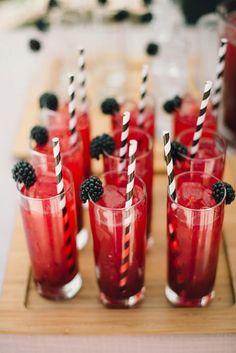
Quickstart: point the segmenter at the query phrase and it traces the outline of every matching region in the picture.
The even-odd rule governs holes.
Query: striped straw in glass
[[[228,41],[224,38],[221,39],[221,44],[219,50],[218,57],[218,61],[216,73],[216,79],[213,88],[212,99],[212,103],[213,113],[215,117],[217,117],[220,104],[221,103],[222,93],[223,77],[225,65],[225,56],[226,54]]]
[[[68,214],[66,203],[66,200],[64,192],[64,183],[62,173],[62,168],[60,150],[60,146],[59,139],[56,137],[52,139],[53,149],[53,153],[55,166],[55,170],[57,183],[57,193],[60,197],[60,208],[62,212],[63,218],[63,222],[65,241],[65,245],[68,264],[68,269],[70,273],[72,273],[76,266],[75,262],[71,263],[71,259],[73,258],[72,237],[71,238],[70,230]]]
[[[120,156],[119,154],[120,158],[118,169],[119,174],[125,170],[126,162],[126,156],[128,149],[128,141],[129,129],[130,113],[128,112],[124,112],[123,117],[122,128],[121,139]]]
[[[207,81],[204,88],[204,91],[202,100],[199,115],[197,121],[196,128],[194,133],[192,145],[190,153],[191,158],[194,158],[198,151],[200,141],[201,137],[207,109],[208,104],[212,87],[212,83],[211,81]]]
[[[119,286],[122,292],[126,289],[128,278],[129,263],[130,247],[130,238],[131,222],[131,218],[130,207],[132,206],[133,194],[134,182],[136,162],[137,140],[131,140],[129,144],[129,157],[128,176],[128,180],[126,190],[126,201],[125,206],[126,210],[125,221],[125,233],[122,240],[122,251],[121,258],[120,277]]]
[[[144,64],[142,68],[142,82],[140,88],[140,94],[139,107],[138,122],[138,126],[141,127],[143,126],[145,118],[145,114],[146,102],[147,89],[148,73],[149,69],[148,65]]]

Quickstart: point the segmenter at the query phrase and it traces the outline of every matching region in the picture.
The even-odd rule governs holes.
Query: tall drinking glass
[[[153,145],[152,141],[151,136],[146,133],[140,129],[129,129],[129,140],[136,139],[138,143],[136,161],[136,172],[139,177],[143,180],[146,186],[147,192],[147,206],[148,210],[147,223],[147,236],[150,243],[151,239],[151,232],[152,210],[153,198],[152,200],[153,178]],[[104,156],[103,160],[104,164],[104,172],[113,171],[119,171],[120,164],[119,151],[120,151],[121,131],[115,130],[113,137],[115,141],[115,151],[112,156],[104,151]],[[129,159],[128,156],[125,160],[125,164],[124,169],[127,170],[128,166]]]
[[[66,103],[61,106],[57,112],[49,110],[44,110],[40,116],[40,120],[43,125],[49,130],[51,135],[54,134],[56,135],[58,130],[63,131],[65,135],[69,135],[69,120],[70,118],[68,108],[68,104]],[[83,149],[83,160],[84,178],[88,178],[91,173],[91,169],[90,146],[90,117],[88,113],[81,113],[78,109],[77,114],[77,125],[76,127],[81,137]]]
[[[181,106],[174,111],[173,116],[173,134],[174,138],[187,129],[194,128],[196,127],[197,119],[199,115],[200,107],[200,101],[198,101],[188,94],[183,96]],[[216,131],[217,131],[217,119],[214,117],[211,106],[208,107],[204,124],[204,128],[210,129]]]
[[[146,238],[147,205],[146,200],[146,190],[145,185],[140,178],[135,177],[134,184],[133,203],[129,209],[125,208],[127,177],[127,172],[121,175],[114,172],[108,172],[102,176],[104,188],[104,193],[98,202],[89,201],[89,212],[94,248],[94,254],[96,270],[96,275],[100,294],[100,298],[103,304],[114,307],[130,307],[138,303],[143,298],[144,292],[144,278],[145,260]],[[119,285],[122,277],[121,269],[124,251],[126,251],[127,279],[125,289]],[[128,247],[123,247],[126,240],[127,215],[129,218],[129,243]]]
[[[64,130],[49,130],[49,140],[47,144],[43,146],[37,144],[35,145],[31,140],[30,147],[30,151],[32,163],[35,167],[39,164],[52,165],[54,160],[53,153],[51,138],[56,136],[60,138],[62,164],[70,170],[72,174],[75,188],[76,210],[77,215],[78,235],[77,240],[79,249],[83,248],[86,243],[87,243],[88,235],[87,231],[83,227],[83,221],[82,204],[79,196],[80,186],[84,178],[83,172],[82,147],[80,137],[74,146],[70,146],[69,136],[64,135]]]
[[[204,129],[202,135],[199,145],[199,149],[195,157],[193,158],[190,157],[190,152],[194,135],[195,129],[189,129],[184,131],[177,136],[176,140],[187,147],[188,151],[188,155],[180,154],[181,160],[176,160],[174,164],[174,171],[175,175],[188,171],[199,171],[213,175],[219,179],[223,178],[225,162],[226,154],[226,144],[223,138],[218,134],[211,130]]]
[[[65,229],[62,211],[60,207],[61,196],[57,196],[57,183],[53,166],[49,169],[46,165],[38,164],[35,168],[37,179],[36,183],[28,189],[18,183],[18,192],[20,209],[21,213],[30,256],[34,280],[39,294],[50,299],[64,299],[73,297],[80,289],[82,282],[78,269],[78,264],[76,244],[76,236],[77,228],[75,198],[73,180],[71,174],[67,168],[62,169],[65,190],[63,194],[66,200],[67,214],[69,223],[69,227]]]
[[[212,186],[219,180],[211,175],[199,172],[188,172],[177,175],[176,179],[177,201],[174,201],[168,194],[167,207],[167,227],[168,249],[168,279],[166,289],[166,298],[173,304],[177,306],[205,306],[211,301],[214,296],[214,288],[218,259],[224,213],[224,206],[225,194],[221,202],[217,203],[212,196]]]
[[[135,100],[130,99],[126,99],[120,103],[120,111],[111,116],[111,121],[112,131],[122,130],[122,121],[123,115],[125,111],[129,111],[130,113],[130,127],[133,128],[139,128],[138,123],[138,117],[139,111],[137,102],[135,102]],[[155,113],[156,108],[155,106],[155,102],[152,96],[147,96],[146,101],[146,107],[144,113],[144,120],[142,129],[146,132],[153,138],[155,137],[155,126],[156,122]]]

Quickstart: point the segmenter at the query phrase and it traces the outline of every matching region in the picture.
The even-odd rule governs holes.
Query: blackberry
[[[91,176],[82,183],[80,187],[80,197],[82,202],[84,203],[91,198],[94,202],[98,201],[101,196],[103,193],[103,188],[101,180],[97,177],[95,176]]]
[[[32,139],[35,140],[38,145],[46,145],[46,142],[47,144],[49,138],[47,129],[44,127],[35,125],[31,130],[30,135],[31,140]]]
[[[41,109],[43,108],[47,108],[51,110],[56,111],[58,109],[58,105],[59,105],[57,96],[54,93],[50,92],[46,92],[42,94],[39,99],[39,104]]]
[[[36,20],[35,24],[36,28],[40,31],[45,32],[48,30],[50,25],[48,21],[44,18],[38,18],[40,19]]]
[[[154,43],[155,42],[151,42],[147,45],[146,49],[146,53],[151,56],[153,56],[157,55],[159,51],[159,47],[158,44]]]
[[[225,200],[226,204],[229,204],[233,202],[235,198],[235,191],[232,186],[228,183],[224,182],[216,182],[213,186],[213,196],[218,204],[223,199],[225,191],[226,189],[226,198]]]
[[[224,183],[226,190],[226,204],[229,204],[233,202],[235,198],[235,191],[232,186],[228,183],[224,182]]]
[[[31,164],[26,161],[20,161],[16,163],[12,170],[12,174],[13,178],[16,182],[23,183],[24,183],[27,189],[31,187],[36,181],[36,176],[35,171]]]
[[[182,101],[181,96],[180,98],[177,94],[173,99],[174,104],[176,108],[180,108],[180,107],[182,103]]]
[[[104,114],[108,115],[112,115],[120,111],[120,107],[118,103],[115,98],[106,98],[101,104],[101,109]]]
[[[98,137],[93,138],[90,144],[90,153],[91,157],[96,159],[99,160],[99,158],[102,153],[102,148],[101,143],[100,136],[96,136]]]
[[[141,14],[138,18],[139,21],[137,21],[144,24],[146,23],[150,23],[153,19],[153,14],[150,12],[146,12],[148,13]]]
[[[178,96],[176,95],[173,99],[169,100],[164,103],[163,108],[167,113],[173,113],[176,109],[180,107],[182,103],[182,99]]]
[[[163,106],[164,111],[165,111],[170,114],[171,113],[175,111],[175,106],[173,100],[169,100],[165,102]]]
[[[115,144],[114,140],[111,136],[107,134],[103,134],[103,135],[95,137],[91,142],[90,147],[90,153],[92,158],[97,158],[95,159],[99,160],[101,153],[102,155],[104,151],[109,154],[113,154],[113,153],[115,149]]]
[[[100,136],[101,141],[102,149],[109,154],[113,154],[113,153],[115,149],[115,143],[113,137],[111,137],[111,136],[107,134],[104,134]]]
[[[186,156],[188,152],[187,147],[184,145],[176,141],[172,141],[171,144],[171,151],[173,162],[174,164],[176,161],[176,160],[181,161],[185,158],[182,156]]]
[[[41,45],[40,41],[39,41],[36,39],[30,39],[29,44],[30,49],[33,51],[35,51],[35,52],[40,50],[41,49]]]
[[[123,9],[124,10],[120,10],[116,12],[113,16],[113,20],[116,22],[121,22],[129,18],[130,15],[128,11]]]

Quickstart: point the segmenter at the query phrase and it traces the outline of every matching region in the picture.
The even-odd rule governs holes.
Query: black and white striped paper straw
[[[129,129],[130,113],[128,112],[124,112],[123,117],[122,127],[121,140],[120,155],[120,159],[118,169],[119,174],[125,170],[126,162],[126,156],[128,149],[128,141]]]
[[[207,81],[204,88],[204,91],[202,100],[199,115],[197,121],[196,128],[194,133],[192,145],[190,153],[191,158],[194,158],[198,151],[200,139],[202,134],[203,126],[205,119],[208,104],[212,87],[212,83],[211,81]]]
[[[64,192],[64,183],[62,173],[62,168],[60,150],[60,146],[59,139],[56,137],[52,139],[53,149],[53,153],[55,166],[55,170],[57,183],[57,193],[60,197],[60,203],[59,203],[61,211],[62,211],[63,219],[64,234],[65,238],[66,255],[68,263],[69,272],[72,273],[76,266],[76,265],[73,261],[71,264],[71,259],[73,259],[72,236],[71,238],[69,223],[68,213],[66,204],[66,200]]]
[[[85,61],[85,55],[84,48],[80,48],[82,49],[79,49],[78,62],[79,76],[78,74],[79,84],[79,88],[78,92],[79,96],[79,107],[80,111],[84,114],[87,113],[87,103],[86,84],[86,80]]]
[[[135,173],[136,162],[137,140],[131,140],[129,144],[129,157],[128,176],[128,180],[126,190],[126,201],[125,206],[126,210],[125,221],[125,233],[122,240],[122,250],[121,259],[120,276],[119,287],[122,291],[126,289],[128,278],[129,263],[130,247],[130,237],[131,223],[132,219],[131,218],[130,207],[132,206],[133,196],[134,181]]]
[[[168,183],[169,193],[171,198],[175,201],[177,200],[176,191],[176,186],[174,174],[173,161],[171,151],[171,146],[170,135],[168,131],[164,131],[163,133],[164,151],[167,168]]]
[[[215,117],[217,117],[220,104],[221,103],[222,93],[223,77],[225,65],[225,57],[227,49],[227,46],[228,42],[226,38],[222,38],[221,40],[221,44],[219,50],[218,57],[218,61],[216,73],[216,79],[214,83],[212,97],[212,103],[213,113]]]
[[[69,122],[70,136],[70,143],[72,147],[76,142],[77,140],[77,135],[76,126],[77,122],[76,111],[75,92],[75,83],[74,76],[75,75],[71,74],[69,76],[69,84],[68,88],[69,100],[69,110],[70,118]]]
[[[149,70],[148,65],[144,64],[142,68],[142,82],[140,88],[140,94],[139,107],[138,122],[138,126],[141,127],[143,126],[145,117],[146,100],[147,90],[148,72]]]

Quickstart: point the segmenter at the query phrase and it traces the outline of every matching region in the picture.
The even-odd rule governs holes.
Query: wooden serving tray
[[[83,280],[83,287],[77,296],[71,300],[60,302],[55,302],[42,298],[37,294],[32,279],[27,251],[21,221],[18,214],[5,282],[0,303],[0,333],[8,334],[63,335],[72,335],[76,336],[87,335],[144,335],[202,333],[236,333],[236,308],[235,304],[236,286],[236,239],[235,234],[236,221],[235,217],[236,211],[236,202],[226,208],[223,238],[221,246],[216,283],[216,297],[210,306],[206,308],[185,309],[172,307],[165,299],[164,292],[166,277],[166,179],[165,175],[157,174],[154,180],[154,199],[152,232],[155,240],[153,247],[147,255],[146,274],[146,292],[144,301],[137,307],[132,309],[107,309],[98,301],[98,290],[96,285],[91,240],[86,248],[80,255],[80,267]],[[236,187],[236,172],[226,167],[226,179]],[[229,161],[229,166],[234,166],[236,162],[236,156]],[[86,215],[86,223],[88,226],[88,215]]]

